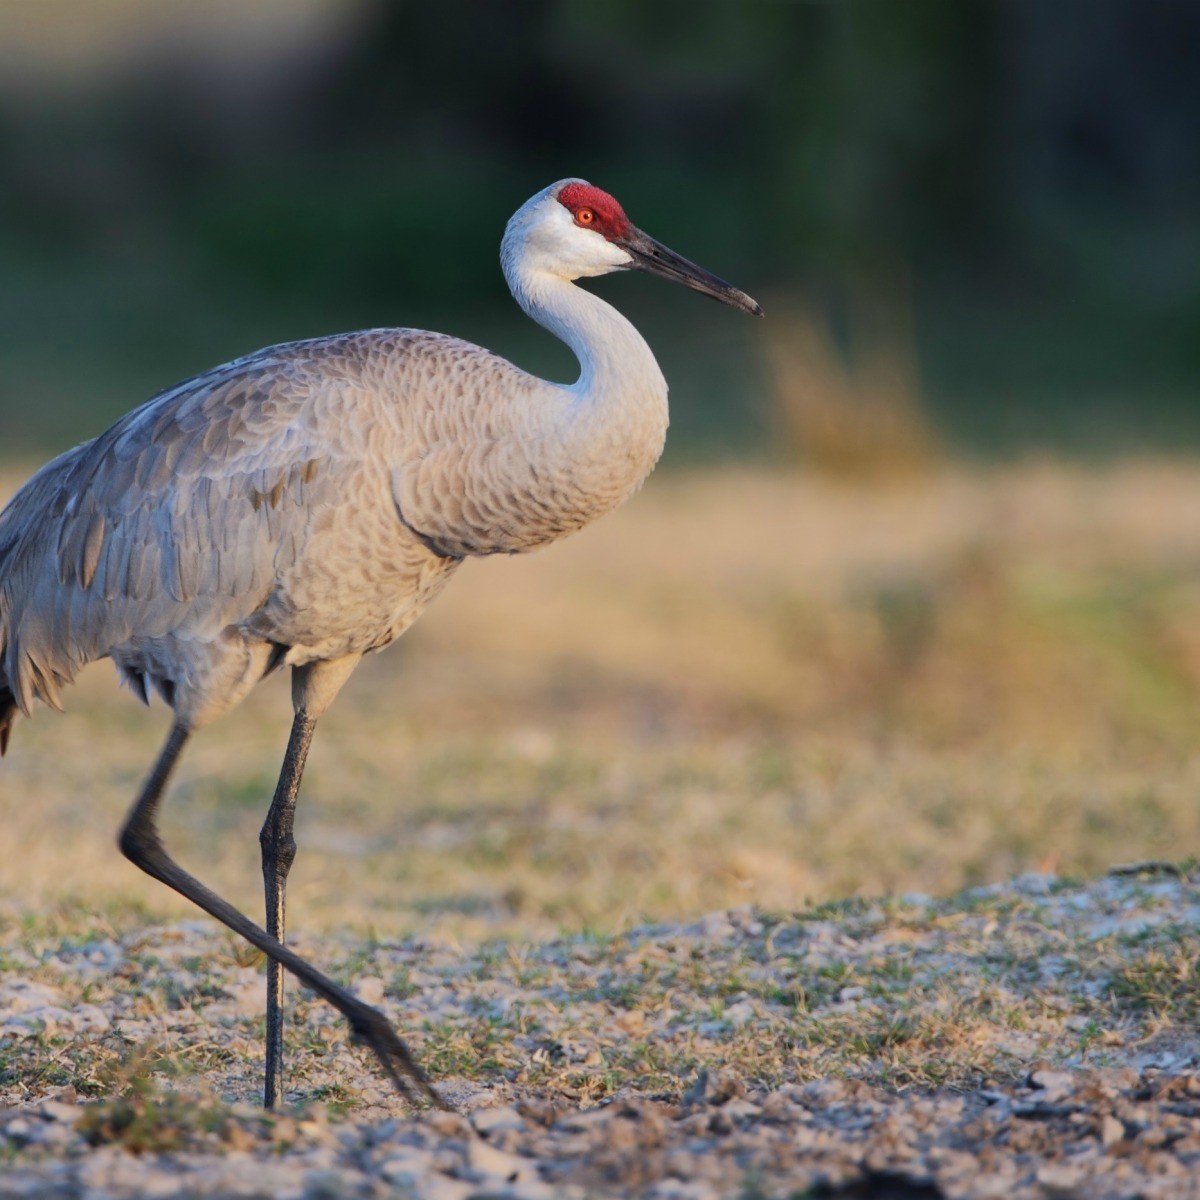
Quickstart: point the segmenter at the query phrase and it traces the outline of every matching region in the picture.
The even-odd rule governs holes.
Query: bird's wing
[[[317,508],[337,500],[339,471],[350,469],[354,448],[329,438],[329,422],[319,418],[355,390],[353,355],[335,339],[267,349],[176,385],[123,418],[98,438],[58,457],[34,476],[0,515],[0,661],[3,675],[24,711],[35,694],[56,705],[60,687],[84,664],[135,636],[151,638],[170,632],[208,636],[247,616],[265,601],[280,571],[296,560]]]

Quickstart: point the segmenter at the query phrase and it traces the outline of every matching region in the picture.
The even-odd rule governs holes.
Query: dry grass
[[[366,663],[319,730],[300,811],[291,926],[298,931],[345,925],[386,934],[541,936],[586,926],[603,932],[750,902],[778,912],[849,893],[942,892],[1040,867],[1086,874],[1127,858],[1181,857],[1200,847],[1200,518],[1200,466],[1134,462],[1100,471],[1037,464],[990,474],[955,471],[875,490],[761,472],[659,476],[627,509],[567,543],[531,558],[472,564],[402,644]],[[20,723],[0,772],[0,806],[10,851],[0,876],[0,898],[44,910],[59,903],[184,915],[188,909],[119,858],[112,835],[167,726],[164,709],[148,714],[115,687],[110,665],[97,664],[68,696],[68,713]],[[167,808],[167,841],[196,872],[251,910],[259,910],[257,839],[289,721],[285,682],[275,679],[192,745]]]
[[[779,446],[789,458],[830,476],[861,480],[897,480],[927,473],[939,459],[939,441],[925,410],[920,387],[914,339],[908,306],[896,303],[859,304],[852,309],[852,339],[847,349],[839,346],[827,319],[814,310],[796,306],[795,300],[782,295],[771,302],[772,321],[762,330],[764,355],[770,379],[768,418],[775,427]]]

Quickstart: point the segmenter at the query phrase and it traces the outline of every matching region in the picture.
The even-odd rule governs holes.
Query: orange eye
[[[576,214],[576,222],[581,225],[587,226],[593,223],[595,216],[594,212],[589,208],[582,208]]]

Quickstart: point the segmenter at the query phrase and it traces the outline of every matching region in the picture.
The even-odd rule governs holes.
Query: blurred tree
[[[537,186],[568,173],[584,174],[626,198],[637,221],[749,287],[814,302],[848,341],[861,297],[908,306],[902,325],[915,328],[922,381],[952,439],[979,448],[1052,440],[1200,444],[1200,410],[1193,399],[1200,352],[1200,121],[1200,8],[1187,0],[825,0],[590,0],[319,0],[263,6],[252,29],[238,8],[121,0],[127,53],[110,70],[40,70],[28,51],[6,58],[0,19],[0,303],[0,420],[8,449],[84,435],[168,378],[272,340],[382,322],[436,324],[491,342],[536,369],[571,369],[510,307],[494,264],[503,217]],[[682,440],[745,448],[748,405],[738,401],[759,355],[749,333],[721,328],[701,305],[662,306],[649,290],[604,283],[649,331],[678,390],[697,397],[681,426]],[[20,9],[47,29],[47,46],[106,12],[70,0]]]

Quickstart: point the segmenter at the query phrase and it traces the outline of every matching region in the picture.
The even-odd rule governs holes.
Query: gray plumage
[[[619,504],[639,486],[660,456],[667,425],[667,386],[646,343],[624,316],[571,281],[631,266],[661,274],[755,313],[754,301],[635,230],[611,196],[569,179],[544,190],[517,211],[506,229],[500,257],[513,294],[528,314],[569,344],[581,363],[580,379],[570,387],[540,380],[485,350],[446,335],[406,329],[375,330],[269,347],[169,388],[95,438],[59,456],[30,479],[0,514],[0,752],[5,750],[17,711],[29,716],[37,700],[59,708],[62,690],[88,662],[108,656],[140,699],[156,691],[175,712],[173,732],[120,837],[126,856],[264,949],[269,957],[267,1104],[275,1101],[280,1068],[281,963],[341,1009],[403,1091],[406,1079],[435,1102],[436,1095],[389,1024],[283,946],[284,888],[294,852],[292,813],[313,727],[363,654],[385,647],[408,628],[466,557],[533,550],[577,529]],[[264,932],[177,867],[157,838],[155,815],[168,776],[189,734],[236,705],[265,674],[283,662],[292,666],[295,722],[278,790],[262,834],[268,919]]]
[[[566,388],[534,378],[487,351],[445,335],[409,330],[375,330],[268,348],[169,388],[101,435],[50,462],[20,490],[0,516],[0,639],[4,683],[26,716],[35,697],[59,708],[61,690],[87,662],[110,655],[139,696],[151,685],[193,729],[243,698],[279,646],[292,665],[365,653],[388,645],[410,625],[466,556],[530,550],[579,528],[632,493],[659,457],[666,426],[665,387],[644,350],[632,364],[633,386],[595,406]],[[588,295],[583,308],[604,303]]]

